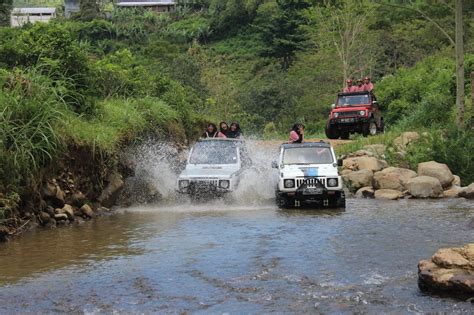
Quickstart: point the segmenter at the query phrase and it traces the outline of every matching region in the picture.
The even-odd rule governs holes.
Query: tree
[[[340,61],[342,73],[341,82],[350,77],[357,72],[362,75],[370,69],[371,65],[375,63],[374,48],[374,42],[369,36],[369,25],[372,17],[375,13],[375,7],[369,0],[348,0],[339,5],[333,5],[326,1],[324,5],[315,8],[312,15],[316,26],[315,39],[318,50],[327,49],[330,51],[335,50]]]
[[[81,20],[88,21],[101,17],[100,14],[100,10],[98,2],[95,0],[80,0],[80,12],[79,17]]]
[[[4,0],[0,1],[0,26],[10,26],[10,17],[11,11],[13,7],[13,0]]]
[[[276,3],[270,2],[265,4],[258,10],[259,16],[256,23],[258,29],[261,33],[261,38],[265,45],[261,56],[277,58],[281,60],[282,69],[286,70],[290,67],[295,57],[296,52],[306,47],[308,43],[308,37],[302,25],[307,24],[302,11],[309,8],[310,4],[305,0],[276,0]]]

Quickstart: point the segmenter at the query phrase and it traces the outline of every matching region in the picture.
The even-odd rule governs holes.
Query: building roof
[[[126,7],[131,6],[129,7],[144,6],[168,6],[173,5],[176,3],[175,2],[171,0],[172,1],[121,1],[116,4],[117,6]]]
[[[32,7],[28,8],[15,8],[12,10],[12,14],[19,14],[17,13],[24,14],[41,14],[43,13],[52,14],[56,12],[56,8],[52,7],[38,7],[30,8]]]

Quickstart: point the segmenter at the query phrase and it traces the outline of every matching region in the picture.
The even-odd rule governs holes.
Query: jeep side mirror
[[[274,168],[278,168],[278,164],[277,161],[272,161],[271,165],[273,169]]]
[[[373,102],[371,103],[375,105],[379,103],[376,101],[372,101]]]
[[[343,160],[342,159],[338,159],[337,161],[337,165],[340,167],[344,166],[343,165]]]
[[[337,106],[335,104],[331,104],[331,108],[333,109]]]

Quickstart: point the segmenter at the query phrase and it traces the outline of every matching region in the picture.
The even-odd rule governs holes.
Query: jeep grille
[[[340,112],[337,114],[339,114],[338,118],[343,117],[349,117],[358,116],[359,112],[360,111],[348,111],[344,112]]]
[[[308,188],[313,188],[317,187],[318,181],[314,178],[310,178],[312,179],[308,179],[306,182]],[[300,187],[303,183],[305,180],[305,178],[297,178],[296,181],[296,188]],[[325,188],[326,186],[326,178],[318,178],[321,183],[322,183]]]

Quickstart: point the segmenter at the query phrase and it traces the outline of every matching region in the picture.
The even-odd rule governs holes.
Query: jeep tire
[[[344,140],[345,140],[349,139],[350,135],[349,131],[341,131],[340,138]]]
[[[334,127],[331,127],[331,125],[327,125],[325,129],[325,133],[328,139],[338,139],[340,135],[340,133],[338,129]]]
[[[370,118],[368,122],[363,124],[362,129],[362,134],[365,138],[366,137],[370,135],[376,135],[378,130],[375,120],[372,118]]]

